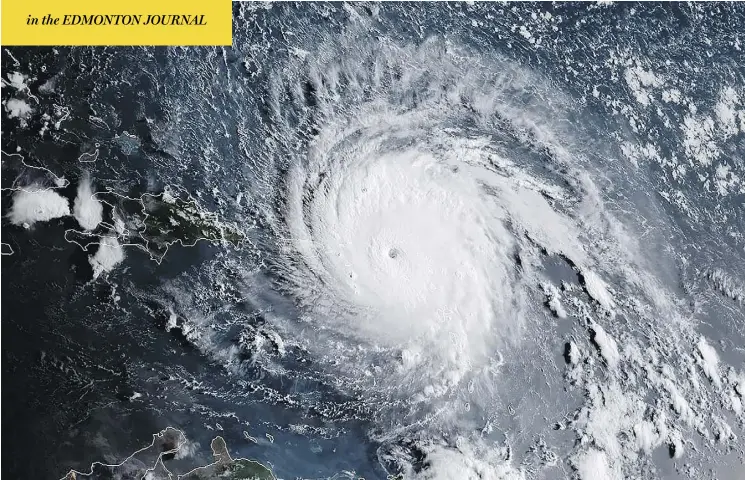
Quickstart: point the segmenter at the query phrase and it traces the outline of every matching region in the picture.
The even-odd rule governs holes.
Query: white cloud
[[[25,126],[28,119],[33,111],[32,107],[27,103],[23,100],[15,98],[10,98],[5,104],[5,109],[7,113],[9,118],[19,118],[22,126]]]
[[[10,222],[15,225],[23,225],[27,227],[31,226],[36,222],[41,222],[48,221],[52,219],[70,215],[69,203],[67,199],[56,192],[52,190],[43,189],[35,186],[23,190],[19,190],[13,197],[13,204],[8,215]]]
[[[74,202],[73,213],[77,221],[85,230],[90,231],[94,230],[102,220],[103,205],[93,195],[89,176],[84,176],[78,188],[77,196]]]
[[[124,257],[124,252],[116,237],[111,234],[101,238],[101,242],[98,249],[94,255],[88,258],[93,270],[93,275],[94,279],[99,277],[103,273],[107,273],[113,270],[117,265],[123,261]]]

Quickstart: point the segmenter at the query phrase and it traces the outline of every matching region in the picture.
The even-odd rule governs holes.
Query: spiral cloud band
[[[514,98],[540,100],[522,73],[506,62],[493,71],[473,71],[466,59],[433,42],[418,49],[402,49],[393,54],[367,52],[372,68],[307,62],[310,72],[296,72],[297,78],[311,78],[295,88],[291,99],[276,97],[273,107],[280,130],[274,134],[278,156],[287,154],[291,158],[282,186],[281,219],[276,225],[284,260],[277,263],[283,289],[287,287],[314,328],[354,340],[372,351],[386,352],[390,361],[374,368],[347,358],[343,363],[353,379],[367,378],[377,386],[405,393],[406,398],[422,400],[443,395],[501,361],[500,351],[518,340],[529,309],[526,297],[538,289],[536,252],[540,250],[569,255],[579,266],[587,263],[574,220],[551,204],[571,194],[556,181],[540,179],[516,161],[532,160],[533,150],[548,150],[540,125],[527,125],[531,115],[511,116]],[[298,120],[285,112],[287,103],[312,105],[314,115]],[[547,151],[545,168],[556,169],[562,160]],[[293,142],[307,142],[307,149],[293,152]],[[359,356],[360,347],[336,354]],[[406,65],[411,71],[396,73]],[[437,61],[437,72],[430,68]]]
[[[716,392],[674,379],[668,372],[696,370],[698,361],[722,387],[710,348],[701,348],[668,274],[674,270],[664,252],[650,255],[641,240],[661,243],[670,230],[644,177],[613,157],[618,153],[608,135],[599,135],[590,113],[537,73],[506,58],[455,46],[450,40],[434,38],[414,45],[381,37],[371,42],[367,31],[354,29],[319,42],[311,53],[297,48],[267,76],[267,93],[248,110],[264,128],[244,145],[251,156],[246,192],[256,256],[240,259],[234,269],[245,273],[243,293],[253,308],[236,343],[227,331],[212,332],[205,322],[186,323],[196,343],[234,371],[277,380],[261,392],[275,401],[319,412],[330,421],[363,421],[383,466],[416,478],[509,478],[552,466],[560,453],[579,471],[620,479],[640,452],[666,443],[681,452],[681,438],[706,412],[691,405],[714,405]],[[644,401],[648,394],[661,400],[653,409]],[[645,214],[656,221],[655,230],[643,226]],[[552,435],[559,446],[554,449],[542,440]]]

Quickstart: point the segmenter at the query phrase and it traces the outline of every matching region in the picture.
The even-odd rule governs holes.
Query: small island
[[[184,475],[177,477],[181,480],[201,480],[217,478],[235,480],[276,480],[276,478],[271,470],[257,461],[245,459],[233,459],[229,454],[225,440],[220,436],[218,436],[211,441],[211,446],[215,462],[207,466],[199,467]]]
[[[115,478],[146,478],[150,480],[205,480],[212,479],[241,480],[277,480],[271,469],[256,461],[242,458],[233,459],[229,453],[225,440],[220,435],[211,440],[211,446],[214,462],[210,464],[198,467],[182,475],[175,475],[165,466],[166,459],[174,455],[188,443],[185,436],[180,430],[169,427],[154,435],[150,445],[137,451],[118,464],[105,464],[95,461],[87,474],[72,470],[61,480],[73,480]]]

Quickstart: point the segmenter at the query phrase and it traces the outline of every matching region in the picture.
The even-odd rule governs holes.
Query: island
[[[180,475],[175,475],[166,467],[166,461],[188,445],[186,437],[182,431],[171,426],[153,435],[151,444],[135,452],[119,464],[106,464],[99,462],[92,464],[89,472],[85,473],[72,470],[65,475],[62,480],[130,478],[138,478],[152,480],[201,480],[214,479],[237,480],[277,480],[271,469],[257,461],[243,458],[233,459],[228,450],[226,442],[223,437],[217,436],[210,442],[214,462],[204,466],[200,466]]]

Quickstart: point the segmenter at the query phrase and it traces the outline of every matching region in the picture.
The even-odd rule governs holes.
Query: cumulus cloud
[[[77,196],[74,202],[73,211],[74,216],[78,222],[85,230],[90,231],[94,230],[102,220],[103,207],[100,201],[95,198],[92,190],[90,178],[87,175],[82,178],[77,192]]]
[[[32,226],[35,222],[45,222],[53,219],[70,215],[70,209],[68,200],[53,190],[43,189],[37,186],[32,187],[20,190],[13,196],[13,202],[8,217],[11,223],[15,225],[22,225],[28,227]]]

